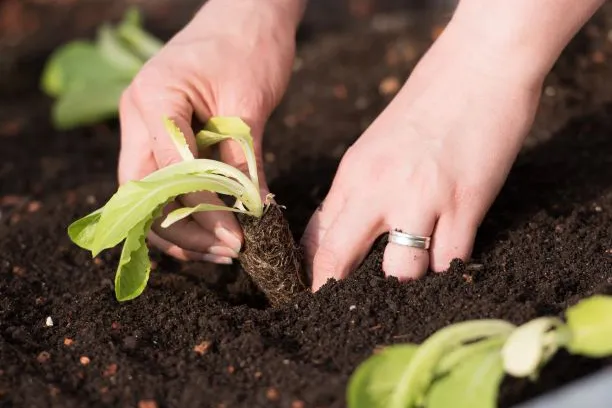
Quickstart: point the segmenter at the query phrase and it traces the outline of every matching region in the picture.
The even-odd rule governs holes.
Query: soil
[[[38,93],[36,81],[45,54],[31,56],[23,62],[11,86],[0,89],[0,383],[0,407],[343,407],[346,383],[353,369],[379,346],[401,342],[419,342],[448,323],[491,316],[520,323],[540,315],[560,315],[566,307],[594,293],[612,293],[612,106],[611,47],[607,34],[612,27],[610,6],[606,6],[570,45],[547,80],[537,123],[505,186],[479,231],[473,260],[467,264],[455,262],[448,272],[405,284],[381,275],[381,240],[357,272],[344,281],[329,283],[315,294],[303,293],[284,306],[269,308],[252,290],[240,268],[195,263],[183,264],[154,252],[155,268],[145,294],[133,301],[118,305],[111,286],[120,249],[108,251],[96,259],[69,242],[65,228],[73,220],[100,206],[114,192],[118,143],[116,122],[68,132],[55,132],[48,123],[49,101]],[[429,41],[416,39],[405,29],[383,30],[379,26],[368,22],[343,31],[313,31],[301,43],[294,78],[287,96],[270,121],[265,148],[266,171],[278,202],[287,206],[287,216],[297,238],[326,193],[341,155],[392,97],[398,80],[406,76]],[[612,359],[590,360],[559,353],[542,373],[538,384],[508,379],[503,384],[499,406],[508,407],[612,364]]]

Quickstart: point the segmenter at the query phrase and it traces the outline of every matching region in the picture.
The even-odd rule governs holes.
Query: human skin
[[[446,29],[421,60],[395,98],[343,157],[331,188],[320,209],[312,216],[302,240],[315,291],[330,278],[340,279],[348,275],[361,262],[377,237],[395,227],[411,234],[433,236],[430,251],[389,244],[385,250],[383,268],[387,275],[405,279],[419,278],[429,269],[440,272],[448,268],[452,258],[469,259],[478,227],[503,184],[535,117],[543,80],[564,47],[603,2],[599,0],[462,0]],[[180,160],[159,119],[166,114],[176,121],[195,151],[190,123],[193,114],[202,122],[212,115],[238,115],[247,121],[253,129],[256,151],[261,168],[261,143],[265,122],[282,97],[288,83],[295,50],[294,36],[306,3],[302,0],[210,0],[186,27],[147,63],[123,96],[120,108],[122,143],[119,164],[119,183],[140,178],[157,169]],[[156,224],[148,241],[176,258],[227,263],[237,256],[242,240],[240,228],[232,214],[219,212],[198,214],[165,230]],[[232,141],[221,144],[221,159],[244,170],[245,164],[239,149]],[[168,208],[218,200],[211,194],[189,194]],[[262,195],[268,191],[263,175]]]

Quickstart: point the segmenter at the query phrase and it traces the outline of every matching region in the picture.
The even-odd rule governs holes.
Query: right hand
[[[194,114],[202,123],[212,116],[239,116],[248,123],[252,130],[260,174],[261,192],[264,197],[268,190],[262,169],[261,152],[262,135],[266,120],[283,95],[289,79],[295,51],[295,31],[301,14],[282,1],[274,0],[263,2],[256,0],[210,0],[190,23],[164,46],[160,52],[148,61],[125,92],[120,102],[121,145],[118,174],[120,184],[133,180],[138,180],[158,169],[180,161],[180,157],[166,131],[162,119],[167,116],[174,120],[182,131],[195,156],[197,152],[191,121]],[[240,250],[243,238],[240,226],[231,212],[201,212],[164,229],[157,222],[153,226],[148,241],[171,256],[184,260],[201,260],[224,264],[231,263]],[[246,172],[245,158],[239,146],[232,140],[220,144],[221,160]],[[182,206],[194,206],[203,202],[222,204],[218,197],[211,193],[195,193],[182,196],[165,208],[165,213]]]

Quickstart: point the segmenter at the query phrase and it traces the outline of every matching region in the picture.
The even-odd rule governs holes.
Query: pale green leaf
[[[358,367],[351,377],[347,390],[347,400],[349,408],[386,408],[390,397],[396,389],[404,371],[406,370],[418,348],[418,345],[408,344],[401,344],[387,347],[377,354],[370,357]],[[408,405],[403,408],[409,408]]]
[[[482,354],[494,349],[501,353],[501,349],[509,335],[507,332],[506,334],[490,337],[459,347],[442,357],[436,368],[435,376],[442,376],[447,374],[457,367],[465,360],[476,354]]]
[[[467,357],[447,375],[440,378],[435,381],[428,393],[426,407],[431,408],[497,408],[497,403],[499,387],[504,375],[502,362],[498,347],[492,347]]]
[[[166,129],[179,153],[182,159],[186,161],[195,159],[191,151],[184,135],[180,129],[173,120],[167,117],[164,117],[164,124]]]
[[[82,88],[93,83],[106,83],[121,82],[132,79],[131,72],[119,70],[105,59],[93,43],[77,40],[58,48],[47,61],[42,75],[41,84],[43,90],[49,95],[58,96],[75,86]]]
[[[129,85],[129,81],[122,82],[118,80],[114,82],[99,82],[87,84],[74,84],[60,96],[53,106],[52,114],[54,125],[60,129],[69,129],[79,126],[97,123],[117,116],[119,101],[123,92]]]
[[[117,27],[117,33],[123,40],[127,42],[130,46],[139,56],[145,60],[147,60],[154,56],[163,47],[164,43],[142,28],[142,20],[140,12],[135,8],[131,8],[126,13],[123,20]]]
[[[97,225],[102,213],[103,208],[101,208],[72,223],[68,228],[68,235],[75,244],[84,249],[90,250],[92,246],[94,239]]]
[[[194,213],[198,212],[211,211],[224,211],[243,212],[242,210],[235,208],[217,205],[203,203],[198,205],[194,207],[185,207],[179,208],[169,213],[161,224],[161,228],[166,228],[179,221],[189,216]]]
[[[598,358],[612,355],[612,296],[596,295],[580,301],[580,302],[566,311],[567,324],[571,332],[571,338],[567,348],[571,353],[583,355],[594,358]]]
[[[405,408],[423,403],[428,389],[434,379],[437,365],[443,357],[457,348],[473,341],[494,336],[506,336],[516,327],[512,324],[502,320],[476,320],[453,324],[442,329],[430,336],[419,348],[413,358],[411,363],[403,373],[394,392],[389,401],[387,408]]]
[[[145,61],[133,53],[126,43],[120,39],[113,28],[108,24],[103,24],[98,30],[97,45],[100,52],[103,57],[117,68],[131,74],[133,77],[141,69]]]
[[[504,368],[507,373],[515,377],[527,377],[536,374],[537,370],[546,359],[551,356],[558,349],[559,345],[554,342],[555,336],[547,335],[558,327],[563,326],[563,322],[557,318],[543,317],[528,322],[518,327],[507,339],[502,350],[502,355]]]
[[[253,141],[250,128],[243,120],[238,117],[212,117],[205,125],[204,129],[196,134],[196,142],[199,148],[205,148],[227,139],[233,140],[239,143],[243,151],[247,165],[250,178],[255,185],[259,190],[259,184],[257,170],[257,164],[255,156]]]
[[[227,175],[243,174],[238,170],[221,162],[205,159],[199,159],[187,162],[183,162],[172,165],[152,174],[141,181],[132,181],[122,185],[106,204],[98,225],[98,230],[92,248],[92,252],[94,256],[102,250],[113,247],[123,240],[131,229],[149,215],[156,208],[163,203],[179,195],[200,191],[207,191],[229,195],[239,198],[244,202],[248,202],[255,197],[260,199],[258,191],[254,191],[253,186],[247,186],[251,182],[245,178],[247,183],[246,187]],[[196,169],[192,174],[182,172]],[[194,166],[180,166],[185,163],[196,165]]]
[[[144,219],[131,230],[130,230],[124,243],[115,278],[115,293],[117,301],[126,301],[131,300],[139,296],[144,290],[149,278],[151,267],[151,263],[148,254],[148,249],[146,243],[146,236],[155,218],[159,216],[161,210],[157,210],[146,219]]]

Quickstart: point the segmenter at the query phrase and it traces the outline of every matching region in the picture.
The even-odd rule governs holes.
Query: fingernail
[[[232,258],[221,256],[210,254],[206,254],[202,256],[202,260],[208,262],[210,262],[218,264],[224,264],[228,265],[233,263],[233,262]]]
[[[217,238],[224,243],[231,249],[238,253],[240,252],[241,248],[241,241],[236,235],[232,233],[228,230],[222,227],[216,227],[214,231]]]
[[[208,248],[207,251],[210,254],[224,257],[237,258],[239,254],[232,249],[226,246],[220,245],[215,245]]]

